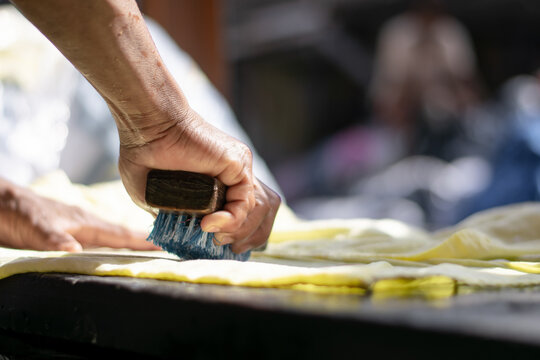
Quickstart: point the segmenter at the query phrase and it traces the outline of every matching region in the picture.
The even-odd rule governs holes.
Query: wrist
[[[130,148],[142,146],[161,138],[167,133],[169,129],[187,122],[192,111],[185,97],[175,82],[173,80],[167,83],[162,83],[152,88],[145,90],[135,101],[131,100],[127,101],[115,102],[107,100],[109,107],[117,125],[121,146]]]

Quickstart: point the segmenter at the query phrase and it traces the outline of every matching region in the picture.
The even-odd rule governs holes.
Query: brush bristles
[[[162,248],[168,252],[176,255],[181,258],[186,260],[197,259],[224,259],[245,261],[249,260],[250,252],[239,254],[232,252],[229,245],[218,246],[213,243],[213,233],[208,233],[203,231],[200,226],[201,218],[197,216],[160,211],[154,223],[154,227],[147,240]]]

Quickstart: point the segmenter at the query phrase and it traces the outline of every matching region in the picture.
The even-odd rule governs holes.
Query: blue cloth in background
[[[476,212],[490,208],[514,203],[540,200],[540,113],[524,111],[518,108],[513,110],[509,118],[511,124],[508,137],[502,142],[492,161],[493,169],[492,180],[486,189],[477,195],[461,203],[457,222]]]

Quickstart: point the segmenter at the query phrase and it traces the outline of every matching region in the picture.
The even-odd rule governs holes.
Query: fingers
[[[242,253],[246,251],[259,248],[265,246],[271,231],[274,222],[275,214],[268,214],[263,220],[258,228],[247,238],[242,241],[237,241],[231,245],[231,250],[236,253]]]
[[[246,220],[248,214],[252,211],[255,204],[255,199],[253,193],[253,185],[246,180],[242,183],[228,187],[226,195],[226,203],[224,206],[223,210],[215,212],[204,217],[201,222],[201,226],[204,231],[217,233],[222,232],[234,232],[238,230]]]
[[[131,230],[123,226],[108,222],[78,207],[70,207],[69,215],[65,214],[69,216],[69,221],[62,225],[62,230],[74,237],[84,248],[106,247],[115,248],[126,248],[136,250],[158,250],[159,248],[146,241],[147,235],[146,233]]]
[[[207,215],[202,219],[201,224],[202,229],[207,232],[219,233],[226,232],[234,232],[238,230],[246,220],[248,213],[248,207],[243,201],[227,202],[223,210]]]
[[[216,233],[216,245],[232,244],[231,249],[236,253],[241,253],[261,246],[265,244],[272,228],[276,213],[280,203],[279,196],[263,184],[256,180],[255,193],[256,202],[254,207],[246,216],[246,220],[241,224],[234,228],[228,224],[223,226],[223,231]],[[222,216],[223,211],[210,215]],[[233,231],[226,231],[231,228]]]
[[[51,244],[49,245],[56,250],[62,251],[73,252],[81,252],[82,248],[81,244],[72,236],[66,233],[55,233],[48,239],[47,244]],[[50,250],[52,249],[47,249]]]
[[[222,154],[220,161],[224,167],[217,177],[226,185],[247,184],[253,186],[254,179],[252,173],[253,156],[250,148],[245,144],[235,140],[228,145],[227,153]]]
[[[147,234],[140,232],[130,230],[122,226],[111,224],[97,219],[93,219],[73,230],[72,229],[73,236],[81,243],[84,248],[106,247],[115,248],[126,248],[134,250],[160,250],[160,248],[147,241],[146,242]]]
[[[52,251],[82,252],[82,246],[73,236],[68,233],[59,231],[54,231],[52,232],[45,232],[34,236],[29,244],[25,247],[37,250]]]
[[[28,243],[23,247],[37,250],[54,251],[80,252],[85,248],[105,247],[118,248],[125,248],[144,251],[151,250],[160,250],[160,248],[145,240],[147,235],[140,232],[132,231],[124,227],[97,220],[88,215],[88,217],[83,219],[79,217],[72,226],[66,229],[41,229],[38,234],[32,236],[31,243]]]
[[[242,142],[226,134],[203,120],[196,112],[189,108],[178,114],[175,125],[164,130],[161,136],[143,145],[136,147],[121,146],[119,162],[119,168],[123,183],[131,197],[138,205],[144,207],[144,198],[147,172],[151,169],[178,170],[190,171],[214,176],[229,187],[226,194],[226,205],[222,211],[205,217],[202,226],[205,231],[214,232],[236,232],[242,225],[255,206],[254,181],[252,170],[253,156],[250,148]]]
[[[102,246],[117,248],[128,248],[138,250],[155,250],[160,249],[145,240],[147,234],[129,230],[124,227],[111,224],[78,207],[65,204],[39,196],[28,190],[21,188],[4,196],[4,202],[0,201],[0,244],[11,247],[39,250],[78,252],[84,248]]]
[[[226,203],[223,210],[206,216],[201,223],[203,230],[210,232],[234,232],[238,230],[246,220],[248,214],[252,211],[256,204],[254,179],[252,173],[252,154],[250,149],[244,144],[236,141],[225,157],[225,154],[222,160],[226,165],[222,172],[217,175],[218,179],[228,186],[226,197]]]

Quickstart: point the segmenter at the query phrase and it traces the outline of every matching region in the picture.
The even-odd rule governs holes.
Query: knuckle
[[[245,144],[242,144],[242,152],[245,163],[251,166],[253,159],[253,153],[250,147]]]
[[[244,177],[245,172],[249,170],[251,167],[253,156],[251,149],[245,144],[241,142],[237,141],[234,147],[231,147],[225,156],[226,161],[230,164],[230,169],[233,174],[235,174],[235,178],[239,180]]]
[[[237,143],[237,147],[239,152],[245,160],[250,161],[252,160],[253,156],[253,154],[251,148],[246,144],[242,142],[238,141]]]

